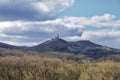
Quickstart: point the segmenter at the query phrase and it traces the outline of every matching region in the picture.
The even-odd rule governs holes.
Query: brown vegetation
[[[78,66],[77,64],[73,64],[69,62],[67,63],[68,62],[63,62],[63,61],[59,59],[47,58],[31,57],[5,57],[3,58],[4,57],[0,58],[0,80],[77,80],[79,77],[79,73]]]
[[[74,61],[68,60],[64,60],[57,58],[51,58],[32,56],[25,56],[21,57],[9,56],[11,57],[7,56],[9,57],[0,57],[0,80],[120,80],[120,63],[118,62],[104,62],[90,63],[86,63],[80,64]]]

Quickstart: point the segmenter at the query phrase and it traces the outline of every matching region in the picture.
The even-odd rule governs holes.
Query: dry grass
[[[1,57],[0,60],[0,80],[120,80],[120,63],[114,62],[104,62],[80,64],[74,62],[66,61],[56,58],[48,58],[42,57],[44,58],[37,57],[33,56],[35,57],[30,56],[28,57],[14,57],[10,56],[12,57]]]

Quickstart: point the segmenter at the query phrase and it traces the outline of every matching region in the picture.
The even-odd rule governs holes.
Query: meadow
[[[0,80],[120,80],[120,62],[110,61],[101,61],[93,62],[79,63],[75,61],[71,60],[62,59],[58,58],[47,57],[29,56],[19,56],[21,57],[13,56],[8,56],[4,57],[0,57]]]

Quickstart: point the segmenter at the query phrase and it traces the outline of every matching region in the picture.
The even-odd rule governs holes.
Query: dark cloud
[[[70,36],[80,35],[81,32],[77,30],[79,29],[69,29],[63,25],[58,24],[57,26],[55,25],[50,24],[52,25],[49,24],[49,27],[46,27],[46,25],[42,26],[40,24],[35,26],[34,25],[28,26],[24,26],[28,29],[23,29],[21,25],[21,27],[15,27],[17,26],[13,27],[15,26],[12,27],[4,28],[1,32],[8,36],[20,36],[34,38],[38,37],[41,38],[50,38],[56,36],[58,34],[60,34],[61,37]]]
[[[65,0],[64,2],[70,5],[63,4],[62,2],[63,0],[62,1],[58,0],[19,0],[21,1],[17,0],[1,0],[0,3],[0,19],[1,21],[5,20],[3,21],[18,20],[37,20],[41,21],[51,19],[49,20],[54,19],[55,19],[61,11],[62,11],[71,5],[72,5],[73,0]]]

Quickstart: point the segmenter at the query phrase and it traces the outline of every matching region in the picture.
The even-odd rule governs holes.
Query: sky
[[[31,46],[39,44],[45,41],[55,37],[59,33],[60,37],[66,40],[70,41],[89,40],[95,43],[115,48],[120,48],[120,0],[0,0],[0,42],[8,43],[10,44],[22,46]]]

